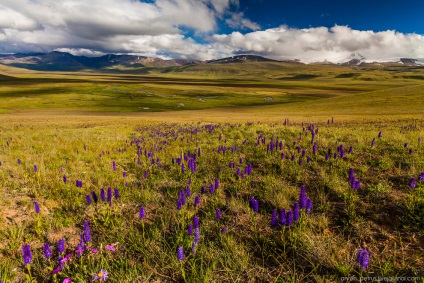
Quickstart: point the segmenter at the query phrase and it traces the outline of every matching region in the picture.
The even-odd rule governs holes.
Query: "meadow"
[[[0,194],[0,279],[4,282],[86,282],[105,280],[112,282],[339,282],[346,277],[404,277],[422,283],[424,271],[424,133],[422,69],[359,69],[337,66],[302,66],[284,63],[253,64],[215,66],[204,65],[172,69],[158,69],[146,74],[115,72],[44,73],[0,66]]]

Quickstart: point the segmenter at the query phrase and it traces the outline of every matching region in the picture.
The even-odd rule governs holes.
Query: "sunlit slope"
[[[290,105],[279,106],[279,109],[287,113],[307,115],[378,115],[402,115],[415,114],[424,115],[424,85],[418,85],[416,86],[409,86],[354,94],[347,96],[342,96],[301,103],[294,103]]]

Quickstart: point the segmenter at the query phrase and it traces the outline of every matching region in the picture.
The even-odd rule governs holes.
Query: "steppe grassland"
[[[339,96],[287,104],[154,113],[107,113],[108,108],[96,108],[82,103],[79,112],[66,111],[63,107],[36,107],[30,111],[25,103],[0,107],[16,113],[1,115],[0,129],[1,193],[0,278],[5,282],[20,282],[29,271],[23,266],[21,248],[24,243],[30,244],[34,258],[31,268],[31,277],[39,282],[61,280],[69,276],[76,282],[88,282],[101,269],[108,270],[110,282],[178,281],[197,282],[268,282],[339,281],[341,276],[423,276],[423,240],[424,183],[418,182],[413,190],[408,183],[424,171],[423,146],[418,140],[424,138],[424,128],[421,107],[422,88],[416,80],[387,83],[396,89],[375,82],[364,87],[377,91],[354,94],[341,91]],[[301,212],[300,219],[291,226],[270,226],[273,209],[290,209],[299,198],[300,185],[306,185],[308,198],[313,201],[312,213]],[[80,258],[75,253],[85,221],[90,223],[92,240],[89,245],[100,250],[96,253],[86,252]],[[101,187],[119,189],[119,197],[112,200],[112,205],[101,201],[88,205],[86,198],[93,190],[98,196]],[[183,173],[180,166],[172,163],[172,159],[196,152],[200,147],[201,153],[194,174],[188,169]],[[67,254],[72,253],[71,259],[56,276],[51,271],[58,266],[56,243],[60,238],[65,238]],[[195,215],[200,217],[200,240],[192,256],[191,251],[193,236],[188,235],[187,229]],[[362,272],[355,260],[356,251],[361,246],[370,250],[370,266]],[[191,194],[186,204],[178,211],[176,203],[181,190],[186,190],[190,179]],[[249,162],[253,167],[253,173],[242,178],[237,175],[236,168],[228,168],[231,161],[243,170]],[[348,177],[349,168],[353,168],[361,184],[360,190],[352,190]],[[271,152],[266,149],[273,136],[282,142],[282,149]],[[315,137],[318,152],[312,153],[310,124],[319,129]],[[337,153],[341,144],[346,150],[345,156],[325,160],[325,153]],[[50,260],[44,258],[42,246],[46,241],[52,246],[53,256]],[[259,212],[253,212],[248,201],[253,195],[259,202]],[[185,259],[178,262],[176,249],[184,246]],[[138,138],[142,151],[139,165],[136,144],[130,143]],[[212,195],[208,190],[217,177],[220,185]],[[139,219],[139,209],[143,206],[147,210],[145,219]],[[65,101],[52,91],[51,99],[58,99],[56,106]],[[372,101],[395,100],[386,107]],[[115,252],[104,249],[105,245],[117,243]],[[40,203],[41,213],[35,214],[33,201]],[[200,205],[194,208],[195,195],[200,195]],[[222,211],[221,220],[216,220],[216,208]],[[267,92],[275,88],[257,87],[259,91]],[[22,84],[12,87],[8,90],[22,90]],[[75,187],[75,180],[82,180],[82,187]],[[68,86],[77,91],[79,86],[73,83]],[[157,82],[155,89],[168,87]],[[266,140],[257,145],[259,135]],[[207,187],[206,193],[201,193],[201,186]],[[37,89],[43,83],[30,85]],[[346,152],[351,145],[353,153]],[[360,106],[367,102],[367,109]],[[349,77],[347,85],[353,84]]]

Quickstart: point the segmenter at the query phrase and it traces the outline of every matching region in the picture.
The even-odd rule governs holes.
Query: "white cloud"
[[[144,3],[137,0],[1,0],[0,7],[0,52],[6,53],[17,52],[48,52],[54,50],[68,50],[72,53],[90,55],[109,53],[123,53],[154,54],[164,57],[201,59],[201,60],[214,59],[241,53],[257,54],[276,59],[299,59],[305,62],[322,61],[326,60],[336,62],[345,60],[353,54],[360,54],[369,60],[396,60],[401,57],[424,58],[424,36],[416,34],[404,34],[393,31],[385,31],[379,32],[354,30],[345,26],[335,26],[331,28],[321,27],[298,29],[283,26],[276,28],[261,30],[259,25],[246,18],[243,12],[236,12],[240,0],[157,0],[153,3]],[[212,34],[217,31],[219,21],[224,22],[233,29],[254,31],[244,34],[238,31],[228,34]],[[197,35],[208,39],[208,43],[199,43],[184,35],[188,29]]]
[[[231,49],[233,53],[252,53],[261,55],[276,59],[299,59],[304,62],[314,62],[327,60],[334,62],[339,62],[347,59],[353,54],[360,54],[369,61],[378,60],[396,60],[401,57],[420,58],[424,58],[424,36],[417,34],[405,34],[390,30],[379,32],[354,30],[346,26],[335,26],[329,29],[325,27],[302,29],[289,28],[285,26],[242,34],[239,32],[234,32],[230,34],[218,35],[213,35],[212,40]]]

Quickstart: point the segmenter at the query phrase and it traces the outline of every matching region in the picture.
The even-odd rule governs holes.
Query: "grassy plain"
[[[42,73],[0,66],[0,186],[0,279],[4,282],[60,282],[68,276],[75,282],[89,282],[100,269],[108,270],[110,282],[339,282],[343,276],[417,277],[415,282],[421,282],[424,275],[424,182],[418,180],[414,189],[407,185],[424,170],[424,116],[422,69],[380,69],[365,70],[336,66],[306,66],[282,63],[206,65],[175,69],[156,69],[149,74],[97,73]],[[291,226],[270,226],[273,209],[290,209],[299,198],[300,185],[305,185],[313,206],[311,214],[301,209],[300,219]],[[100,188],[119,189],[119,197],[109,205],[107,201],[87,204],[86,196],[94,191],[100,200]],[[99,249],[95,254],[87,249],[80,258],[76,252],[85,221],[89,222],[92,240],[84,245]],[[66,254],[73,254],[56,275],[51,272],[59,266],[57,240],[64,238],[66,243]],[[200,219],[200,241],[192,254],[193,237],[186,231],[196,214]],[[370,251],[369,266],[362,271],[355,259],[359,246]],[[30,244],[33,256],[30,272],[23,266],[21,245]],[[191,193],[181,210],[177,210],[176,201],[190,181]],[[362,185],[359,190],[352,189],[347,176],[351,167]],[[189,156],[196,152],[197,169],[192,173],[187,167]],[[317,153],[313,153],[310,131],[306,128],[312,125],[316,131]],[[249,162],[254,171],[243,178],[235,173],[238,166],[242,172]],[[184,173],[171,159],[187,156]],[[44,258],[42,244],[48,242],[54,255],[49,259]],[[283,147],[272,152],[266,146],[277,138]],[[252,196],[259,201],[259,212],[254,212],[248,205]],[[181,245],[185,250],[185,260],[177,261],[177,249]],[[217,177],[220,183],[219,188],[211,195],[209,188]],[[143,206],[146,211],[146,219],[139,219],[139,209]],[[41,213],[35,214],[33,201],[40,203]],[[105,246],[114,242],[116,251],[106,250]],[[194,207],[195,195],[200,195],[200,206]],[[218,207],[223,212],[220,220],[215,219]],[[344,146],[345,156],[340,158],[340,145]],[[75,187],[76,179],[83,182],[82,187]],[[113,171],[112,162],[116,162],[118,168]],[[207,187],[202,195],[201,186]]]

